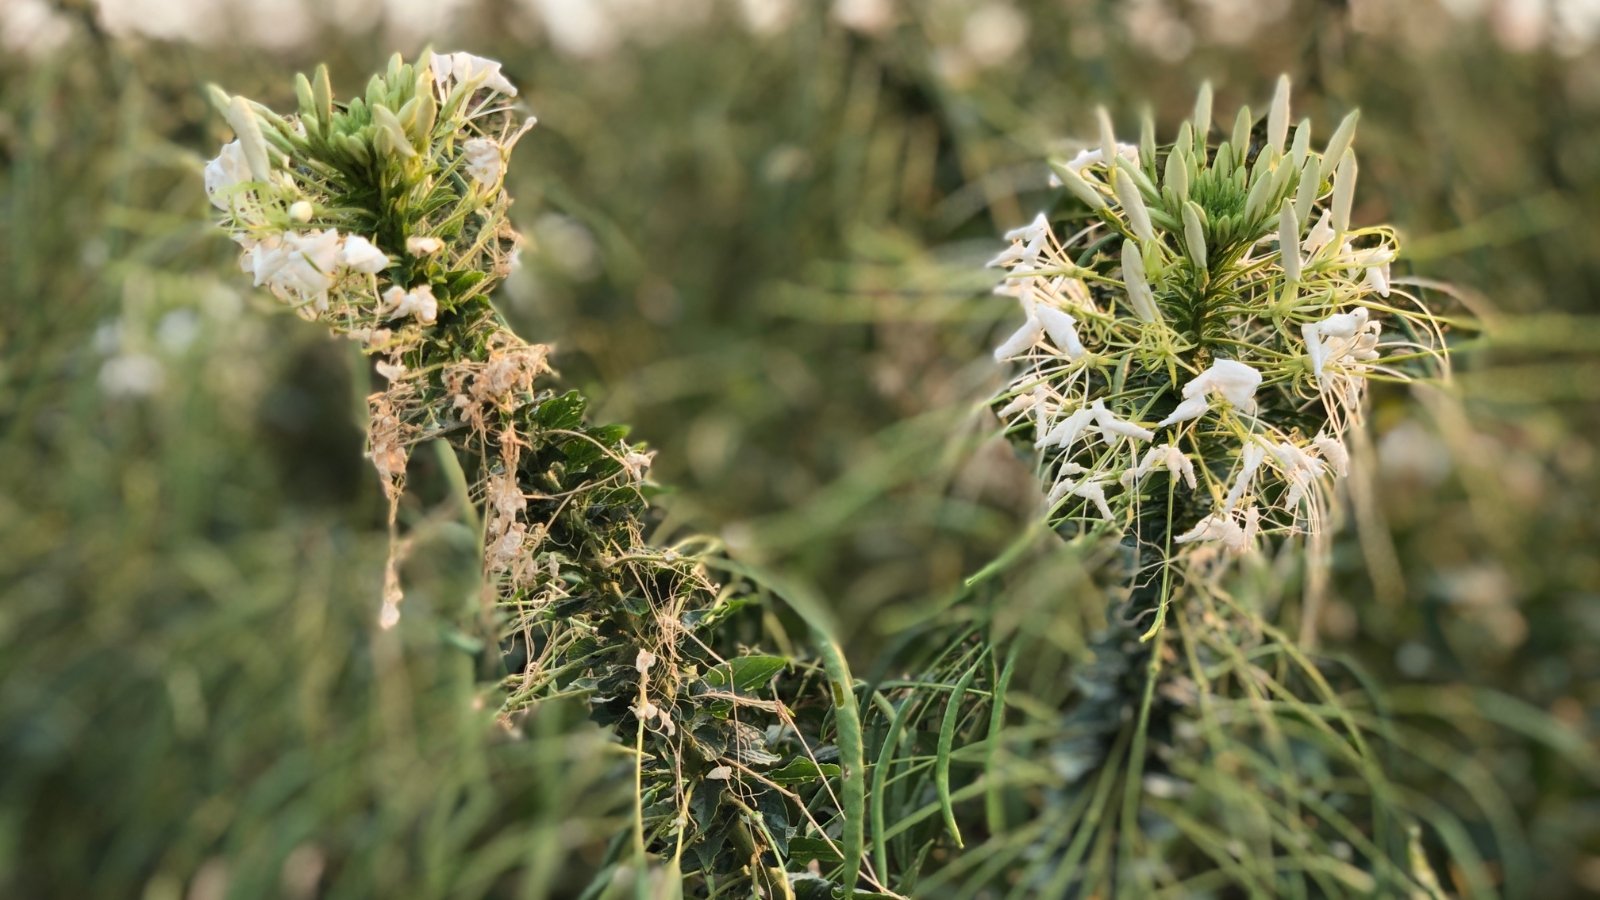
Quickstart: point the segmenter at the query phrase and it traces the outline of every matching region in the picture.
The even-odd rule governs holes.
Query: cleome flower
[[[1109,115],[1100,110],[1100,145],[1069,160],[1052,160],[1053,182],[1067,193],[1059,209],[1005,235],[1010,244],[989,263],[1007,273],[995,293],[1017,300],[1025,321],[996,348],[996,359],[1016,366],[996,405],[1009,433],[1038,451],[1053,523],[1071,529],[1131,530],[1156,540],[1170,509],[1173,543],[1213,545],[1242,554],[1263,535],[1315,531],[1323,520],[1332,482],[1348,473],[1347,433],[1360,422],[1366,387],[1373,378],[1404,380],[1445,366],[1443,327],[1419,297],[1393,281],[1391,267],[1400,249],[1393,229],[1351,225],[1357,166],[1353,145],[1358,117],[1350,113],[1320,152],[1312,149],[1309,119],[1290,131],[1288,79],[1282,78],[1265,118],[1240,109],[1229,133],[1213,143],[1210,87],[1202,87],[1192,119],[1181,125],[1173,142],[1159,147],[1148,115],[1136,144],[1118,143]]]

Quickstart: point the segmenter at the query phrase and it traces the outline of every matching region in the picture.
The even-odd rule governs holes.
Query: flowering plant
[[[1310,120],[1299,123],[1290,142],[1289,81],[1281,78],[1265,121],[1258,125],[1247,107],[1239,111],[1229,141],[1210,147],[1211,91],[1203,87],[1192,120],[1181,125],[1175,143],[1158,149],[1148,116],[1138,145],[1118,143],[1107,112],[1100,110],[1100,145],[1051,164],[1055,180],[1087,215],[1073,215],[1061,229],[1045,214],[1007,235],[1012,244],[990,263],[1008,270],[999,292],[1019,300],[1026,322],[996,349],[997,360],[1020,360],[999,409],[1011,432],[1040,451],[1053,521],[1165,539],[1140,513],[1151,498],[1175,497],[1173,544],[1199,544],[1195,559],[1246,552],[1260,536],[1319,531],[1327,512],[1330,483],[1348,472],[1347,432],[1359,423],[1367,383],[1375,379],[1410,379],[1423,361],[1444,368],[1442,325],[1418,296],[1390,281],[1399,241],[1391,227],[1354,228],[1350,221],[1358,166],[1352,146],[1358,114],[1345,118],[1320,154],[1312,149]]]
[[[859,831],[833,797],[860,818],[861,748],[848,669],[826,635],[814,633],[822,658],[802,679],[780,679],[791,659],[749,650],[756,604],[749,581],[714,582],[712,542],[694,537],[663,547],[646,541],[649,451],[628,440],[625,426],[588,424],[582,395],[545,388],[551,347],[522,340],[507,326],[488,298],[514,266],[521,239],[506,217],[511,201],[501,181],[510,149],[534,122],[515,107],[516,90],[493,61],[455,52],[428,55],[413,65],[396,56],[359,98],[335,104],[326,68],[296,80],[299,111],[289,116],[213,88],[212,97],[237,136],[205,168],[206,191],[241,253],[240,266],[296,312],[360,343],[384,385],[369,397],[368,454],[389,496],[392,548],[378,621],[385,630],[401,622],[398,517],[411,452],[423,441],[443,440],[461,457],[482,531],[482,584],[505,666],[501,720],[508,728],[537,702],[557,696],[585,696],[594,717],[631,745],[637,795],[632,858],[613,858],[602,878],[626,864],[674,880],[687,873],[718,885],[748,882],[770,895],[788,891],[789,841],[802,828],[840,863],[844,883],[854,883],[860,864]],[[829,743],[830,761],[811,750]]]

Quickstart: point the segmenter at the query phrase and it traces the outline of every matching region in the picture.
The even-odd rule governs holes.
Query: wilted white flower
[[[229,208],[228,192],[237,185],[253,180],[241,143],[236,139],[225,144],[217,157],[207,162],[204,171],[205,189],[213,206],[225,210]]]
[[[729,780],[733,773],[732,768],[726,765],[720,765],[710,770],[706,776],[707,780]]]
[[[440,238],[432,236],[414,236],[407,237],[405,244],[407,252],[413,256],[428,256],[439,252],[444,247],[444,243]]]
[[[637,671],[642,674],[647,673],[657,660],[656,655],[650,651],[642,648],[638,651],[635,664]]]
[[[1349,472],[1349,453],[1341,440],[1326,434],[1320,434],[1313,440],[1313,444],[1321,454],[1335,474],[1341,477],[1347,476]]]
[[[437,318],[438,305],[430,285],[424,284],[408,291],[398,286],[392,287],[382,295],[391,319],[413,316],[422,324],[433,324]]]
[[[395,362],[393,363],[379,360],[374,367],[379,375],[392,382],[399,380],[404,377],[407,371],[407,367],[401,363]]]
[[[375,274],[384,270],[391,264],[391,260],[368,239],[359,235],[346,235],[339,256],[340,264],[354,271],[367,274]]]
[[[484,138],[475,138],[467,140],[464,146],[465,168],[471,178],[486,187],[491,187],[498,183],[504,169],[504,159],[501,146],[495,141]]]

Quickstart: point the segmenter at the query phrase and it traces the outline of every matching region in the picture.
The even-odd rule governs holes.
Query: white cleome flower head
[[[502,63],[465,52],[456,52],[447,54],[432,53],[429,62],[436,81],[444,90],[449,90],[452,81],[464,83],[482,75],[481,86],[515,98],[519,91],[501,73]]]

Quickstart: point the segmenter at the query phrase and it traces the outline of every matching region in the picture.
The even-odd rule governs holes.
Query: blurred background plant
[[[782,572],[826,600],[860,675],[877,685],[938,666],[926,657],[970,620],[995,644],[1026,631],[1008,702],[1032,717],[1067,703],[1069,667],[1086,658],[1087,568],[1025,538],[1041,503],[1029,464],[1006,447],[981,404],[1003,381],[987,350],[1015,324],[981,264],[1048,199],[1046,156],[1092,144],[1093,105],[1117,110],[1121,133],[1146,101],[1168,135],[1206,76],[1217,84],[1219,109],[1262,100],[1281,71],[1321,133],[1361,106],[1362,179],[1354,220],[1395,223],[1407,236],[1402,268],[1469,288],[1487,334],[1455,355],[1461,405],[1395,390],[1374,396],[1375,474],[1334,543],[1334,580],[1320,630],[1326,653],[1359,662],[1421,742],[1500,787],[1505,814],[1526,837],[1530,893],[1559,898],[1600,890],[1600,808],[1593,757],[1600,684],[1600,466],[1600,300],[1600,5],[1586,0],[1135,0],[863,0],[320,2],[7,0],[0,7],[0,268],[7,293],[0,316],[0,891],[15,896],[576,896],[632,808],[618,760],[578,709],[549,708],[508,739],[473,684],[475,644],[452,626],[477,599],[473,538],[443,520],[420,538],[435,550],[410,566],[407,619],[390,634],[374,627],[385,546],[384,504],[360,457],[361,386],[351,383],[352,352],[287,318],[252,315],[228,245],[207,223],[201,157],[225,134],[198,87],[213,80],[282,108],[292,105],[285,73],[327,60],[345,84],[426,42],[500,58],[541,122],[507,172],[519,227],[535,241],[501,303],[521,335],[555,343],[561,375],[653,445],[672,516],[721,533],[739,557]],[[1003,551],[1022,547],[996,607],[966,579]],[[1468,791],[1432,769],[1411,779],[1442,798]]]

